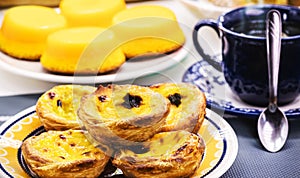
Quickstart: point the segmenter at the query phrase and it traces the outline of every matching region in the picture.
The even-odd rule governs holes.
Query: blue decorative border
[[[19,164],[26,173],[32,177],[37,178],[38,176],[30,169],[25,161],[24,157],[23,157],[21,148],[19,148],[17,153],[17,157]],[[38,135],[44,132],[45,132],[45,128],[42,126],[40,126],[29,134],[28,134],[24,140],[25,140],[30,137],[33,136]]]
[[[191,66],[188,69],[184,74],[182,80],[184,82],[195,84],[202,91],[206,94],[207,102],[207,107],[213,110],[215,109],[220,111],[224,111],[225,114],[240,116],[246,116],[250,118],[257,118],[262,111],[261,109],[251,108],[246,108],[248,107],[243,108],[237,107],[232,104],[232,101],[226,101],[220,97],[224,93],[217,93],[216,88],[223,88],[225,94],[225,87],[226,83],[223,74],[215,69],[209,64],[206,61],[202,60],[195,63]],[[293,108],[284,112],[288,118],[299,118],[300,112],[300,108]]]
[[[0,134],[0,135],[4,135],[7,131],[9,129],[14,125],[21,120],[34,113],[36,112],[34,111],[32,111],[28,113],[17,119],[8,125]],[[3,166],[0,162],[0,169],[7,175],[11,178],[14,178],[11,174],[6,171],[6,168],[5,170]]]
[[[221,156],[216,165],[204,175],[203,174],[202,178],[207,176],[208,175],[213,171],[220,165],[224,158],[226,154],[227,150],[227,142],[224,136],[223,139],[223,151]],[[205,117],[213,126],[217,128],[218,131],[221,131],[221,129],[215,122],[210,119],[206,117]]]

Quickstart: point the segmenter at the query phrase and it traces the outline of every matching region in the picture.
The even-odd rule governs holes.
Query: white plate
[[[191,47],[191,42],[189,37],[186,37],[186,41],[184,45],[179,49],[169,54],[162,55],[158,57],[149,58],[141,60],[129,61],[125,62],[116,72],[110,74],[106,74],[95,76],[83,76],[63,75],[50,73],[43,69],[42,65],[38,62],[22,60],[17,59],[9,56],[4,53],[0,52],[0,69],[22,76],[35,79],[49,82],[66,83],[88,84],[95,83],[103,83],[116,82],[134,79],[156,73],[167,69],[177,64],[184,59],[187,55]],[[0,24],[2,24],[4,10],[0,10]]]
[[[236,134],[228,123],[221,117],[207,108],[206,114],[206,118],[199,132],[202,136],[206,145],[206,150],[202,161],[200,167],[196,172],[194,177],[205,177],[212,178],[219,177],[229,169],[233,163],[238,153],[238,144]],[[0,128],[0,135],[11,139],[22,140],[30,136],[36,135],[44,131],[43,127],[35,112],[35,106],[33,106],[21,112],[5,123]],[[22,157],[21,150],[20,148],[0,147],[0,177],[29,177],[28,172],[27,174],[28,169]]]
[[[246,116],[250,118],[257,118],[260,114],[265,108],[261,107],[257,107],[247,104],[238,98],[231,90],[227,84],[224,77],[223,73],[216,70],[209,64],[203,60],[198,62],[197,62],[190,67],[185,73],[182,80],[184,82],[192,83],[196,85],[206,94],[208,107],[216,109],[220,111],[221,110],[228,114],[242,116]],[[300,95],[291,103],[284,106],[279,107],[284,111],[288,118],[299,118],[300,112]]]
[[[164,55],[165,56],[149,59],[135,60],[134,62],[128,61],[123,64],[117,72],[111,74],[107,74],[95,76],[81,76],[65,75],[53,74],[45,71],[39,62],[28,61],[16,59],[9,56],[0,52],[0,68],[9,72],[26,77],[49,82],[68,83],[88,84],[91,83],[102,83],[115,82],[133,79],[141,77],[162,71],[172,66],[177,64],[181,61],[186,57],[188,53],[188,49],[184,46],[176,51],[170,54]]]

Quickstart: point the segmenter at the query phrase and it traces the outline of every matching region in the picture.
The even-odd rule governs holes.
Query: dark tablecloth
[[[232,127],[235,131],[238,138],[239,146],[238,154],[235,161],[231,167],[221,178],[230,178],[234,177],[238,178],[259,177],[257,178],[266,177],[280,177],[289,178],[300,177],[300,115],[298,119],[289,120],[290,127],[288,140],[282,150],[276,153],[271,153],[263,149],[258,138],[256,126],[257,120],[252,118],[240,117],[224,116],[224,118]],[[6,97],[0,97],[0,115],[13,115],[35,104],[40,94],[33,95],[26,95]]]

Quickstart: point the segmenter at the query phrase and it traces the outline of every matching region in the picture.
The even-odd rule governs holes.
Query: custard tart
[[[151,89],[161,94],[170,101],[171,105],[170,107],[170,111],[166,119],[166,124],[162,127],[162,131],[182,130],[186,130],[190,132],[197,133],[199,130],[204,120],[205,115],[206,103],[206,98],[204,94],[197,86],[187,83],[162,83],[150,86]]]
[[[205,150],[205,146],[204,142],[201,137],[195,134],[183,130],[179,131],[163,132],[154,135],[152,138],[146,142],[144,142],[144,146],[140,149],[131,150],[127,149],[127,150],[124,149],[114,155],[113,164],[117,167],[121,169],[126,177],[142,177],[146,178],[150,177],[161,178],[166,178],[170,177],[174,178],[179,177],[188,177],[192,176],[200,164]]]
[[[108,156],[98,148],[95,147],[86,139],[84,131],[78,130],[67,130],[65,131],[51,131],[45,132],[37,136],[30,137],[24,141],[21,147],[23,157],[25,161],[31,170],[40,177],[47,177],[51,178],[62,177],[97,177],[103,172],[105,167],[110,159],[110,157]]]
[[[132,144],[135,142],[142,142],[148,139],[160,131],[160,127],[165,124],[165,117],[169,111],[169,106],[170,102],[161,95],[147,87],[132,85],[109,85],[105,87],[100,85],[96,91],[92,94],[82,98],[81,104],[78,110],[78,115],[84,126],[94,140],[100,144],[107,145],[116,148]]]
[[[80,104],[81,98],[83,96],[93,92],[97,89],[91,86],[75,85],[58,85],[47,91],[41,96],[39,98],[36,104],[36,112],[40,119],[46,130],[59,130],[78,129],[82,129],[78,121],[77,110]]]

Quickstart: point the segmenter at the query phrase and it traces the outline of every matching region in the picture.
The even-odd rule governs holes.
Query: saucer
[[[223,113],[238,116],[245,116],[253,118],[257,118],[260,114],[265,108],[263,107],[259,107],[247,104],[238,98],[231,90],[227,84],[224,77],[222,72],[218,71],[205,61],[202,60],[195,63],[191,66],[188,69],[184,74],[182,80],[184,82],[195,84],[197,86],[206,94],[208,108],[215,109],[221,111],[225,111]],[[300,114],[300,95],[291,103],[280,107],[285,113],[288,118],[299,118]]]

